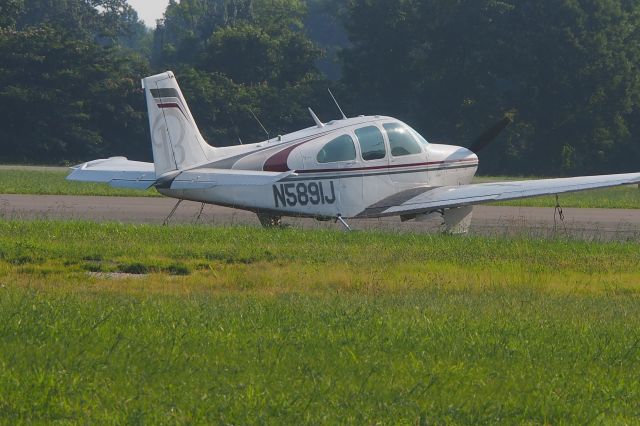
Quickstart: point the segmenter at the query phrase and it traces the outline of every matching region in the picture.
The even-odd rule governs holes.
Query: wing
[[[417,214],[429,212],[445,208],[452,208],[483,203],[578,191],[631,184],[640,183],[640,173],[535,180],[502,182],[436,187],[421,187],[402,192],[370,206],[361,213],[358,217],[375,217]]]
[[[295,173],[290,171],[284,173],[259,171],[201,168],[181,172],[157,182],[153,163],[130,161],[123,157],[114,157],[107,159],[95,160],[74,167],[72,172],[67,176],[67,180],[90,182],[107,183],[114,187],[138,189],[147,189],[158,183],[159,187],[174,189],[204,189],[223,186],[269,185]]]

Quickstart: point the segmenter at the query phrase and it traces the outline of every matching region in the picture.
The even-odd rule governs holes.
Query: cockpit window
[[[387,133],[391,150],[391,154],[396,157],[422,153],[422,151],[411,132],[405,127],[398,123],[389,123],[385,124],[382,124]]]
[[[386,150],[382,133],[376,126],[369,126],[361,128],[355,130],[356,135],[360,143],[363,160],[367,161],[385,158],[386,154]]]
[[[338,137],[325,144],[323,148],[318,152],[317,159],[318,163],[325,163],[356,160],[356,152],[353,140],[350,136],[345,134]]]

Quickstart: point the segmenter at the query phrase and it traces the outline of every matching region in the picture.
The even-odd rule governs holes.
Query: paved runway
[[[564,209],[565,220],[554,223],[554,208],[476,206],[474,210],[471,233],[483,235],[526,235],[543,236],[566,235],[576,238],[603,240],[640,240],[640,210],[610,209]],[[175,200],[167,198],[59,196],[0,195],[0,219],[41,219],[109,221],[117,221],[127,223],[162,223],[175,204]],[[418,223],[411,221],[403,223],[397,218],[389,218],[369,220],[353,220],[349,222],[353,229],[379,229],[412,232],[439,232],[442,220],[438,214],[431,219]],[[198,223],[213,225],[226,224],[260,226],[254,213],[210,205],[206,205]],[[200,209],[200,203],[184,201],[169,223],[194,223]],[[321,222],[311,219],[285,218],[283,223],[306,228],[341,228],[340,224]]]

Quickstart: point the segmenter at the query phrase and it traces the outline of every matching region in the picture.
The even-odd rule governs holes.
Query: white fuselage
[[[174,190],[158,189],[162,194],[176,198],[197,201],[283,216],[338,217],[348,218],[358,216],[368,207],[388,198],[399,197],[417,187],[432,187],[461,185],[470,183],[478,167],[478,160],[475,154],[465,148],[455,146],[426,143],[414,130],[394,118],[376,116],[337,120],[322,127],[313,127],[256,144],[218,148],[216,161],[198,168],[225,168],[238,170],[295,171],[295,173],[272,185],[254,186],[224,186],[207,189]],[[339,137],[352,138],[356,157],[343,161],[324,161],[327,144]],[[381,135],[375,156],[365,151],[371,148],[364,139],[372,133]],[[398,130],[403,138],[408,136],[417,142],[417,148],[412,145],[403,150],[396,137]]]

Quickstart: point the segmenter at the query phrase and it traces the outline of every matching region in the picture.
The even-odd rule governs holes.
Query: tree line
[[[255,142],[267,137],[252,115],[257,115],[273,136],[311,125],[306,106],[311,106],[325,121],[339,116],[326,90],[331,87],[348,115],[375,114],[395,116],[416,128],[430,141],[468,146],[477,135],[507,114],[514,123],[480,155],[482,173],[567,175],[571,174],[637,171],[640,163],[640,3],[629,0],[557,0],[551,3],[532,0],[197,0],[170,1],[163,20],[153,29],[146,28],[125,0],[0,0],[0,162],[72,163],[116,154],[149,161],[151,155],[145,104],[139,80],[146,75],[171,69],[175,72],[203,135],[214,146]]]

